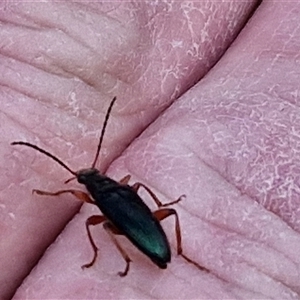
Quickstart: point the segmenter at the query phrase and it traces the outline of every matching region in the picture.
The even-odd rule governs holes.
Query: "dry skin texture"
[[[265,1],[256,10],[252,18],[248,20],[257,3],[253,1],[187,1],[53,2],[38,3],[6,1],[0,4],[0,146],[1,171],[0,190],[0,299],[31,299],[287,299],[300,299],[300,162],[299,77],[300,6],[297,2]],[[125,269],[124,261],[101,226],[92,229],[93,236],[100,249],[97,263],[86,271],[79,267],[90,261],[93,253],[86,234],[84,223],[89,216],[100,213],[97,208],[87,204],[81,206],[70,194],[54,198],[30,194],[33,188],[52,191],[60,190],[70,175],[53,161],[30,149],[9,146],[15,139],[32,142],[55,154],[74,170],[89,167],[92,162],[108,104],[114,96],[118,97],[106,133],[98,167],[117,181],[127,174],[132,174],[130,184],[139,181],[145,183],[166,203],[185,193],[186,198],[175,206],[181,221],[183,248],[186,254],[210,270],[209,274],[200,271],[176,254],[174,217],[162,222],[170,240],[173,256],[167,270],[160,270],[122,237],[118,238],[133,261],[129,275],[122,279],[115,274]],[[156,209],[149,196],[142,189],[140,194],[151,208]],[[79,188],[73,180],[67,187]]]

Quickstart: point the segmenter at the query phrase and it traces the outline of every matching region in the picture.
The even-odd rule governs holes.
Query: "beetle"
[[[166,235],[160,223],[160,221],[172,215],[175,215],[175,226],[177,245],[177,253],[187,261],[203,271],[209,272],[206,268],[201,266],[183,253],[181,243],[181,233],[178,215],[175,209],[165,207],[179,202],[184,196],[179,197],[178,199],[169,203],[163,204],[153,192],[143,183],[137,182],[131,186],[129,185],[130,175],[126,176],[118,182],[103,174],[95,167],[100,152],[103,139],[111,111],[117,97],[114,97],[111,102],[106,113],[95,157],[90,168],[82,169],[75,172],[54,155],[35,145],[27,142],[19,141],[12,142],[11,145],[23,145],[34,149],[51,158],[71,173],[73,177],[64,182],[67,183],[74,179],[85,186],[88,193],[79,190],[69,189],[60,190],[56,192],[50,192],[34,189],[33,192],[39,195],[56,196],[67,193],[71,193],[81,201],[95,205],[99,208],[103,215],[94,215],[88,218],[85,224],[89,241],[90,241],[94,254],[92,260],[88,263],[83,265],[82,268],[89,268],[95,263],[98,253],[98,249],[91,235],[90,227],[103,223],[103,227],[109,235],[119,251],[126,263],[125,270],[117,273],[122,277],[126,276],[130,267],[131,259],[116,238],[115,235],[124,235],[143,253],[156,265],[162,269],[166,269],[168,264],[171,260],[171,254],[170,245]],[[138,190],[142,187],[147,191],[158,207],[158,211],[152,212],[138,194]]]

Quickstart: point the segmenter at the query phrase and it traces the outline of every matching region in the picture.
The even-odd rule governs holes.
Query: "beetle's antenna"
[[[56,157],[50,153],[42,149],[35,145],[31,144],[27,142],[17,141],[19,142],[12,142],[11,145],[22,145],[30,147],[42,153],[56,161],[58,163],[66,169],[72,174],[77,177],[77,176],[76,172],[73,171],[66,165],[60,160]]]
[[[107,125],[108,120],[113,106],[116,100],[116,97],[114,97],[111,102],[106,114],[104,123],[102,129],[100,138],[99,143],[97,149],[96,155],[91,168],[94,168],[98,159],[102,143],[104,135]]]

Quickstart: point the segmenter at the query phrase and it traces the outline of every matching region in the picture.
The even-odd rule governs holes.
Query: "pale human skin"
[[[176,1],[168,4],[117,2],[102,4],[1,3],[0,16],[1,24],[0,53],[1,98],[0,105],[1,154],[0,235],[0,299],[30,299],[144,299],[148,298],[191,299],[299,299],[300,295],[299,174],[299,77],[300,3],[267,1],[258,7],[252,19],[243,25],[257,2]],[[84,204],[77,215],[81,203],[68,194],[55,198],[31,195],[32,188],[55,191],[65,187],[63,181],[72,176],[53,161],[29,149],[9,146],[11,141],[20,140],[33,142],[57,155],[74,170],[89,167],[93,158],[106,108],[114,96],[118,97],[108,127],[98,167],[117,180],[128,174],[132,175],[131,184],[137,181],[146,183],[165,203],[185,194],[186,198],[176,206],[181,222],[184,252],[211,271],[208,275],[176,256],[173,218],[162,222],[171,242],[173,257],[167,270],[160,270],[124,239],[120,239],[133,261],[127,278],[118,277],[117,272],[124,269],[125,264],[101,226],[92,230],[99,249],[99,258],[92,268],[84,271],[79,267],[91,259],[92,251],[87,239],[84,222],[91,214],[101,214],[95,206]],[[154,211],[156,206],[142,190],[140,194]],[[245,27],[225,54],[225,50],[242,27]],[[67,186],[84,189],[73,181]]]

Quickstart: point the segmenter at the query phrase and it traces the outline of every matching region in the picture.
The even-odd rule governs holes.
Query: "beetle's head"
[[[94,168],[89,168],[87,169],[82,169],[77,172],[76,173],[76,177],[78,182],[82,184],[86,184],[87,181],[92,178],[96,175],[100,174],[99,170],[98,170]]]

